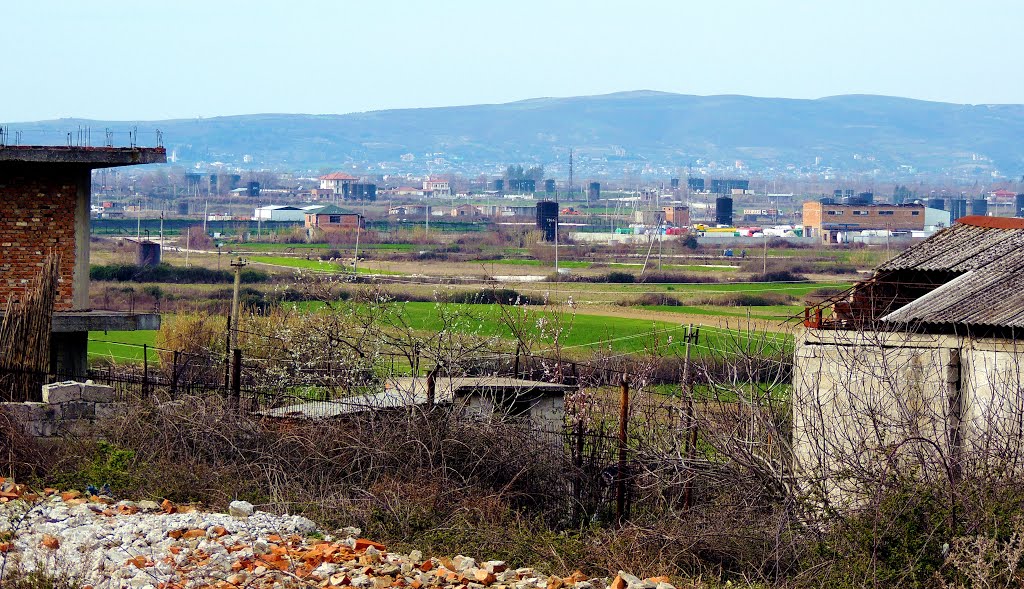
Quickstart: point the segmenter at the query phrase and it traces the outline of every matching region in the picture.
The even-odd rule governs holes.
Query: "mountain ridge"
[[[83,125],[97,130],[133,126],[160,128],[166,145],[184,163],[217,161],[297,168],[329,167],[344,164],[399,171],[428,167],[435,171],[473,172],[515,162],[562,165],[571,146],[580,154],[581,171],[611,174],[639,166],[667,168],[714,163],[721,169],[741,160],[746,170],[778,172],[824,167],[854,173],[891,173],[902,169],[950,175],[1019,175],[1024,169],[1024,148],[1016,140],[1024,131],[1024,104],[958,104],[870,94],[848,94],[813,99],[756,97],[741,95],[688,95],[647,89],[591,96],[541,97],[506,103],[380,110],[341,114],[265,113],[151,121],[111,121],[71,118],[9,124],[11,130],[23,129],[28,143],[34,134],[59,134]]]

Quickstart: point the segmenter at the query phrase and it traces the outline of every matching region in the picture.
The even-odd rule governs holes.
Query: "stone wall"
[[[126,403],[115,401],[114,389],[108,386],[95,384],[90,381],[82,383],[71,381],[43,385],[43,402],[0,403],[0,409],[12,416],[20,423],[28,435],[39,438],[84,435],[91,434],[96,421],[124,412]]]
[[[75,225],[78,184],[73,176],[41,177],[26,171],[0,175],[0,206],[4,212],[0,216],[0,312],[11,297],[17,298],[26,290],[31,280],[39,271],[49,250],[55,249],[61,254],[59,294],[56,298],[56,310],[70,310],[73,303],[73,278],[75,262]]]

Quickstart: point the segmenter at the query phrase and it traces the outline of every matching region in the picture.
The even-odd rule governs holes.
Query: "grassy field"
[[[665,321],[553,311],[530,307],[522,324],[524,331],[543,348],[553,348],[556,333],[561,349],[574,353],[600,351],[615,353],[634,353],[652,349],[656,345],[660,354],[670,355],[681,351],[679,340],[684,328],[683,324]],[[495,336],[512,340],[512,331],[503,319],[500,308],[494,305],[446,304],[426,302],[400,302],[400,313],[413,329],[436,332],[447,325],[458,332],[483,337]],[[702,347],[696,353],[702,355],[734,348],[738,345],[746,345],[750,336],[742,331],[709,328],[703,337]],[[770,334],[773,349],[791,346],[792,340],[788,334]],[[322,307],[321,303],[297,303],[298,307],[311,312],[319,312]],[[667,337],[672,335],[673,343],[667,344]]]
[[[253,256],[248,259],[252,262],[299,269],[311,270],[316,272],[337,273],[341,273],[349,271],[346,267],[336,262],[320,260],[314,260],[296,257],[276,256]],[[370,268],[362,266],[357,268],[357,274],[372,274],[401,275],[401,273]]]
[[[747,317],[783,321],[803,312],[805,306],[789,305],[754,306],[749,307],[713,305],[699,306],[689,306],[645,305],[639,307],[647,310],[678,313],[679,314],[745,318]]]
[[[112,360],[118,363],[141,363],[143,356],[143,344],[149,345],[151,349],[147,350],[149,361],[155,363],[159,361],[157,352],[151,348],[155,345],[156,330],[142,330],[126,332],[89,332],[88,356],[91,362],[104,359]]]
[[[302,243],[298,244],[284,243],[249,243],[233,244],[232,251],[277,252],[286,252],[292,250],[306,251],[310,250],[327,251],[334,249],[343,250],[354,248],[354,244],[334,245],[323,243]],[[379,251],[395,251],[406,252],[424,249],[424,246],[406,243],[397,244],[360,244],[360,249]]]

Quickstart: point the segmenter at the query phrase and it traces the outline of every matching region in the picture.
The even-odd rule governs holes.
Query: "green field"
[[[774,320],[782,322],[803,313],[804,306],[790,305],[750,306],[727,306],[717,305],[691,306],[645,305],[638,307],[649,310],[694,315],[700,315],[726,317],[746,318]]]
[[[248,259],[252,262],[299,269],[311,270],[316,272],[335,273],[342,273],[350,271],[347,267],[336,262],[304,258],[280,256],[253,256]],[[366,267],[357,267],[357,274],[372,274],[401,275],[401,273],[385,271]]]
[[[152,349],[155,344],[156,330],[141,330],[139,331],[115,332],[105,332],[99,331],[89,332],[88,354],[90,362],[105,359],[112,360],[118,363],[141,363],[143,356],[143,344],[150,346],[147,354],[150,362],[155,363],[159,361],[157,350]]]
[[[539,348],[553,348],[554,333],[558,332],[558,344],[565,350],[632,353],[650,350],[656,343],[662,356],[681,352],[680,338],[685,328],[681,323],[611,316],[563,313],[530,308],[526,319],[522,324],[527,337],[537,342]],[[440,331],[446,324],[457,332],[483,337],[495,336],[512,340],[512,331],[503,320],[500,307],[493,305],[448,304],[427,302],[398,303],[399,313],[413,329],[428,331]],[[752,343],[749,338],[758,336],[735,330],[710,328],[704,331],[702,344],[695,352],[701,355],[732,349]],[[772,349],[791,346],[792,338],[787,334],[769,334]],[[297,307],[317,313],[324,306],[320,303],[297,303]],[[674,342],[670,345],[666,345],[669,334]]]
[[[286,252],[292,250],[309,251],[307,250],[328,251],[333,249],[344,250],[353,249],[355,244],[335,245],[323,243],[301,243],[297,244],[281,243],[262,243],[249,242],[245,243],[231,244],[231,251],[276,252]],[[407,252],[422,249],[424,247],[406,243],[407,244],[360,244],[360,249],[379,251],[396,251]]]

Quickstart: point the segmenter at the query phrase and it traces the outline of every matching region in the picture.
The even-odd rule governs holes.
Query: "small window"
[[[334,224],[340,224],[341,222],[341,216],[339,215],[330,215],[329,218],[329,223]]]
[[[918,216],[920,215],[920,211],[912,211],[911,214],[913,216]]]
[[[865,210],[854,210],[852,215],[860,216],[864,216],[869,215],[869,211]]]
[[[894,215],[894,211],[890,210],[881,210],[883,211],[878,211],[878,215],[883,216],[892,216]]]
[[[840,216],[844,214],[844,212],[843,211],[830,210],[826,213],[827,215]]]

